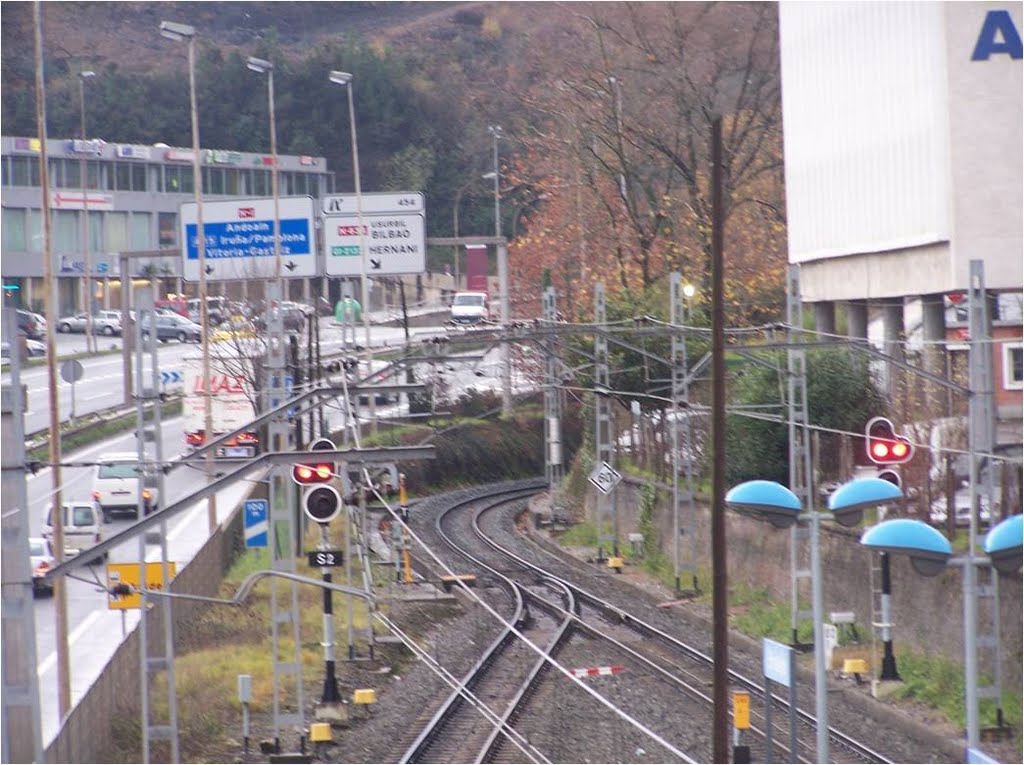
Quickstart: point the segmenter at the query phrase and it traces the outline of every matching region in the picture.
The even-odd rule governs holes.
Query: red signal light
[[[913,455],[913,446],[909,440],[895,433],[894,428],[890,420],[882,417],[876,417],[869,421],[866,427],[866,437],[867,455],[875,464],[899,464],[909,461]]]
[[[301,484],[306,484],[325,483],[331,481],[334,476],[333,463],[317,463],[312,465],[306,464],[301,464],[293,466],[292,476],[296,483]]]
[[[295,464],[292,469],[292,478],[295,483],[303,485],[328,483],[335,478],[335,464],[331,462],[318,462],[310,464]],[[309,447],[309,451],[335,451],[336,447],[333,442],[325,438],[318,438]]]

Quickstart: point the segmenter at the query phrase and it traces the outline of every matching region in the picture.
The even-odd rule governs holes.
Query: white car
[[[454,297],[451,306],[451,320],[457,324],[475,324],[489,319],[488,293],[480,292],[457,292]]]
[[[77,555],[102,542],[101,513],[96,503],[91,500],[74,500],[63,502],[62,529],[65,556]],[[52,544],[54,538],[53,515],[53,505],[47,505],[46,516],[42,530],[42,537]],[[91,562],[98,562],[103,558],[100,556]]]
[[[49,570],[57,565],[56,560],[49,541],[44,538],[30,537],[29,542],[30,559],[32,572],[33,594],[53,594],[53,581],[47,583],[44,577]]]
[[[137,514],[140,492],[144,515],[153,512],[158,508],[160,498],[157,483],[157,476],[154,470],[139,470],[138,454],[130,452],[105,455],[100,459],[94,474],[92,496],[101,511],[104,522],[109,522],[113,512]],[[140,487],[140,475],[143,480]]]
[[[92,330],[94,334],[101,334],[112,336],[122,334],[121,312],[109,310],[101,310],[92,315]],[[57,331],[61,333],[85,333],[88,320],[87,313],[83,312],[72,316],[65,317],[58,320]]]

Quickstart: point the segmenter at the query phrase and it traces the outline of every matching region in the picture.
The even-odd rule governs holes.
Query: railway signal
[[[891,421],[883,417],[875,417],[868,422],[865,429],[867,456],[872,462],[882,465],[895,465],[905,463],[912,458],[914,451],[913,446],[908,439],[897,434]]]
[[[295,464],[292,469],[292,480],[300,486],[329,483],[336,475],[336,464],[325,461],[311,464]],[[337,448],[331,440],[324,438],[319,438],[310,443],[309,451],[333,451]]]
[[[342,503],[341,497],[337,489],[329,485],[320,485],[308,488],[303,494],[302,503],[305,514],[312,520],[318,523],[325,524],[336,518],[341,509]]]

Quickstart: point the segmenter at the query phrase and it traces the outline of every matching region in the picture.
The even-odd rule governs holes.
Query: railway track
[[[485,652],[428,720],[416,721],[422,729],[405,751],[401,762],[651,761],[710,760],[711,699],[709,695],[711,662],[706,650],[664,628],[665,615],[631,594],[611,575],[579,561],[566,559],[529,543],[513,528],[526,494],[537,492],[535,485],[521,483],[494,495],[476,494],[439,511],[433,520],[418,519],[417,530],[428,546],[448,549],[450,571],[475,575],[480,586],[475,592],[500,612],[508,627],[498,629],[499,620],[491,615],[494,628]],[[792,762],[814,762],[816,720],[808,711],[796,709],[798,740],[796,755],[790,751],[786,700],[776,695],[773,700],[773,759]],[[751,694],[752,729],[744,735],[756,761],[766,761],[763,690],[756,674],[730,670],[730,685]],[[891,757],[834,726],[829,731],[833,762],[870,762],[915,761]],[[620,665],[624,670],[614,677],[587,678],[587,694],[565,676],[567,666]],[[555,668],[538,651],[562,665]]]

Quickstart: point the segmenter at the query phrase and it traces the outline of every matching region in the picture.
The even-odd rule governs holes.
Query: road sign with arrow
[[[203,202],[204,270],[207,279],[216,281],[267,278],[276,276],[275,240],[281,257],[282,275],[288,277],[318,276],[315,249],[315,230],[313,201],[311,197],[280,197],[277,214],[279,226],[275,226],[274,200],[266,198]],[[181,205],[180,232],[183,249],[183,277],[189,281],[199,281],[200,275],[197,228],[197,206],[190,202]]]
[[[361,255],[366,257],[365,270],[372,275],[388,275],[421,273],[426,270],[426,258],[423,195],[419,193],[363,194],[361,231],[359,214],[353,210],[355,197],[328,198],[324,204],[324,223],[325,273],[330,276],[361,276],[364,266]]]

